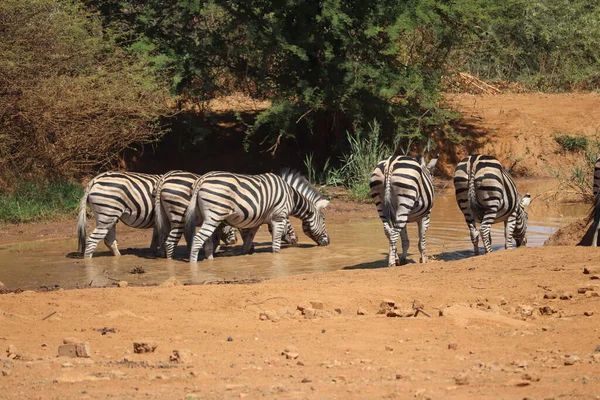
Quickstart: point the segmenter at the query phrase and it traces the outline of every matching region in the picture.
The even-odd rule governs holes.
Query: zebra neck
[[[296,190],[292,189],[293,194],[292,198],[293,198],[292,210],[289,214],[300,219],[303,220],[311,216],[314,212],[313,208],[309,201]]]

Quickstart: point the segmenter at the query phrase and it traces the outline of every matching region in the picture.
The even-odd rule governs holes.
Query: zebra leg
[[[475,221],[471,219],[467,219],[469,220],[466,220],[469,230],[471,241],[473,245],[475,256],[479,255],[479,232],[477,229]]]
[[[272,249],[273,253],[279,253],[281,246],[281,240],[285,230],[286,230],[287,225],[285,220],[281,221],[272,221],[269,225],[272,229]]]
[[[116,223],[110,228],[109,228],[104,238],[104,242],[106,245],[110,250],[114,256],[119,256],[121,255],[118,249],[118,245],[116,239]]]
[[[599,221],[598,222],[595,218],[592,227],[593,232],[593,237],[591,245],[593,247],[597,247],[597,243],[600,226]]]
[[[420,260],[421,263],[427,263],[426,248],[426,234],[429,226],[430,220],[430,213],[429,213],[421,219],[418,223],[419,242]]]
[[[114,217],[102,222],[96,220],[96,227],[92,233],[87,240],[85,249],[84,254],[84,258],[92,258],[92,256],[97,247],[99,242],[103,240],[107,235],[110,230],[114,227],[118,220],[116,217]],[[115,242],[114,236],[110,243],[106,243],[114,254],[113,248],[110,246]]]
[[[260,227],[255,227],[257,228],[250,228],[244,229],[242,235],[243,239],[242,254],[246,254],[253,253],[254,251],[254,247],[253,242],[254,238]]]
[[[183,233],[183,227],[179,226],[172,229],[170,231],[166,241],[164,245],[165,249],[165,255],[167,259],[172,259],[175,249],[180,240]]]
[[[487,211],[483,217],[481,223],[480,228],[483,244],[484,244],[485,254],[490,253],[492,250],[491,226],[495,220],[498,212],[494,209]]]
[[[190,251],[189,262],[197,262],[199,250],[203,247],[205,242],[208,240],[212,240],[211,237],[214,232],[219,225],[221,221],[213,221],[207,218],[203,222],[199,230],[194,237],[191,246]]]
[[[214,259],[214,252],[215,254],[217,247],[218,249],[218,236],[214,233],[213,233],[210,238],[209,238],[205,241],[203,245],[203,249],[205,254],[205,258],[210,260]]]
[[[505,237],[505,249],[512,249],[513,247],[513,236],[516,224],[516,217],[515,215],[511,215],[504,223]]]
[[[395,264],[398,265],[403,265],[407,264],[407,263],[406,259],[410,243],[408,236],[407,227],[406,224],[400,231],[400,235],[402,246],[402,253],[400,257],[399,263]]]

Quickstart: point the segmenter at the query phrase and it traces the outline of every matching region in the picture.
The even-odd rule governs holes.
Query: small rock
[[[521,381],[517,381],[513,384],[518,387],[523,387],[528,386],[532,383],[530,381],[525,380]]]
[[[521,379],[528,381],[537,382],[540,380],[540,377],[536,375],[532,375],[528,373],[524,373],[523,375],[522,373]]]
[[[415,314],[415,310],[404,310],[397,309],[393,310],[389,310],[386,314],[387,317],[402,317],[400,318],[413,317]]]
[[[362,315],[360,316],[368,315],[368,313],[365,308],[359,307],[357,310],[357,315]]]
[[[500,296],[499,299],[499,305],[506,305],[507,303],[504,297],[502,296]]]
[[[584,316],[592,316],[594,313],[594,311],[585,311],[584,314]]]
[[[311,318],[315,318],[318,311],[312,308],[305,308],[302,312],[305,317],[311,319]]]
[[[564,293],[560,295],[560,299],[563,300],[570,300],[573,296],[573,294],[569,292],[564,292]]]
[[[544,299],[555,299],[559,296],[555,293],[551,292],[548,292],[544,294]]]
[[[600,269],[591,267],[584,267],[583,274],[596,274],[600,273]]]
[[[232,342],[233,340],[233,339],[230,335],[227,339],[228,342]]]
[[[519,314],[524,318],[531,317],[533,314],[534,309],[532,306],[526,305],[518,305],[516,311]]]
[[[585,287],[581,287],[577,290],[579,294],[584,294],[589,291],[594,291],[594,288],[592,287],[587,286]]]
[[[459,385],[465,385],[469,384],[469,379],[467,374],[460,374],[454,377],[454,379],[456,384]]]
[[[269,310],[265,311],[263,311],[259,314],[259,318],[262,320],[269,320],[273,322],[277,322],[281,319],[280,318],[276,312]]]
[[[447,346],[448,349],[451,350],[457,350],[458,348],[458,343],[449,343]]]
[[[307,378],[303,378],[301,382],[302,383],[309,383],[313,381]]]
[[[2,369],[1,372],[2,376],[10,376],[12,372],[10,369]]]
[[[144,341],[139,341],[133,342],[133,349],[136,354],[152,353],[156,350],[157,346],[158,346],[156,342],[147,340],[142,340]]]
[[[73,343],[64,344],[58,347],[58,356],[77,358],[89,358],[91,354],[90,347],[88,342],[71,342]],[[71,340],[73,338],[66,338],[67,340]]]
[[[180,286],[181,284],[175,277],[171,277],[169,278],[159,285],[161,287],[169,287]]]
[[[556,309],[550,306],[543,306],[538,309],[541,315],[552,315],[556,313],[557,311]]]
[[[424,305],[423,302],[417,299],[415,299],[414,301],[413,299],[412,308],[415,310],[420,310],[424,309]]]
[[[118,287],[123,288],[129,287],[128,286],[128,282],[126,281],[119,281],[118,283]]]
[[[393,308],[395,305],[396,304],[394,300],[388,299],[383,299],[380,304],[380,307],[388,307]]]
[[[312,308],[312,305],[310,303],[302,302],[304,303],[299,303],[297,306],[297,310],[301,311],[302,313],[305,309],[309,308]]]
[[[310,303],[313,309],[319,310],[323,310],[324,306],[322,301],[310,301]]]
[[[600,363],[600,353],[595,353],[591,355],[592,361],[598,363]]]
[[[9,359],[19,359],[21,358],[21,354],[19,353],[15,345],[10,344],[7,348],[6,353],[6,357]]]
[[[192,359],[192,355],[191,351],[187,350],[173,350],[170,356],[169,357],[169,362],[174,363],[181,364],[185,364],[190,363]]]
[[[385,350],[389,351],[393,351],[394,350],[392,346],[386,345],[385,348]]]
[[[599,293],[595,291],[588,291],[585,293],[585,297],[587,298],[596,297],[600,297],[600,293]]]
[[[332,316],[329,312],[321,310],[316,310],[316,317],[325,318],[331,318]]]
[[[581,360],[580,359],[577,355],[566,355],[564,358],[564,365],[569,366],[573,365]]]
[[[292,345],[287,345],[281,354],[285,356],[287,360],[288,359],[296,359],[299,357],[299,353],[297,348],[296,347]]]

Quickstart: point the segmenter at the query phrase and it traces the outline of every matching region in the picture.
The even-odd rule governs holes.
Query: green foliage
[[[36,182],[20,183],[13,193],[9,194],[0,194],[0,223],[20,223],[48,219],[71,213],[78,208],[80,199],[83,194],[83,190],[80,185],[64,182],[60,182],[51,184]]]
[[[555,141],[560,145],[563,152],[581,152],[585,151],[589,147],[591,143],[589,138],[583,135],[579,135],[575,136],[566,134],[560,134],[556,133],[554,136]]]
[[[595,161],[600,157],[600,142],[596,139],[585,138],[585,147],[576,151],[577,155],[572,164],[554,171],[552,171],[560,184],[559,196],[573,195],[580,200],[590,203],[593,199],[593,192],[592,187],[594,175],[594,169]],[[570,137],[566,134],[565,137]]]
[[[23,180],[64,180],[114,162],[123,150],[132,144],[155,139],[159,131],[155,121],[168,110],[166,104],[168,93],[156,79],[152,69],[144,60],[126,53],[115,44],[116,33],[102,27],[98,19],[71,0],[3,0],[0,4],[0,111],[0,189],[10,189]]]
[[[497,80],[520,81],[535,89],[548,91],[578,89],[598,89],[600,82],[600,55],[597,51],[600,47],[600,3],[594,0],[457,0],[456,6],[463,10],[472,29],[472,37],[454,54],[455,67],[487,80]]]

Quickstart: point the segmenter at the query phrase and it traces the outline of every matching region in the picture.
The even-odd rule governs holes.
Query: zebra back
[[[407,156],[393,156],[380,162],[371,175],[370,182],[371,196],[374,200],[381,219],[395,229],[402,229],[407,222],[418,221],[428,214],[433,206],[434,198],[434,193],[432,173],[438,158],[432,159],[428,166],[421,157],[417,159]]]

